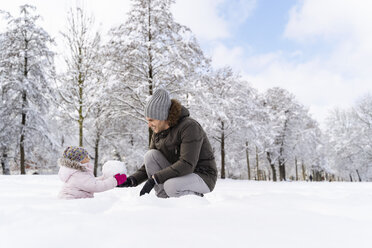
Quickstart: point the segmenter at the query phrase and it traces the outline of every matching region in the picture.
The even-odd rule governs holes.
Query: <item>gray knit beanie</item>
[[[155,91],[155,92],[147,103],[145,109],[145,117],[158,120],[167,120],[171,104],[171,100],[169,94],[166,90],[162,89],[159,89]]]

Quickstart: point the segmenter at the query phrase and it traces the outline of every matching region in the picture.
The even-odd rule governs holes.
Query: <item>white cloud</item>
[[[372,14],[372,2],[364,0],[352,1],[324,0],[304,0],[290,11],[290,19],[285,29],[284,36],[289,39],[303,43],[315,43],[328,45],[330,49],[323,62],[323,67],[329,70],[349,78],[364,78],[369,77],[370,71],[370,61],[372,57]]]
[[[219,68],[227,66],[230,66],[236,69],[242,69],[243,55],[243,48],[239,47],[235,47],[230,49],[223,45],[223,43],[215,43],[213,47],[211,52],[212,56],[212,66],[215,68]]]
[[[174,15],[176,21],[184,25],[189,27],[192,31],[199,39],[209,41],[223,38],[227,38],[230,34],[227,23],[222,17],[218,15],[217,9],[219,5],[225,1],[223,0],[178,0],[175,5],[172,6],[172,12]]]
[[[256,0],[178,0],[175,5],[172,6],[172,12],[177,22],[178,22],[190,28],[197,38],[203,42],[211,42],[223,39],[230,38],[232,30],[239,24],[243,23],[252,13],[256,6]]]
[[[252,14],[256,7],[256,0],[228,0],[230,1],[226,1],[222,4],[220,4],[218,9],[220,9],[219,13],[220,13],[225,20],[229,23],[230,28],[233,26],[244,23]]]
[[[351,39],[357,42],[363,43],[371,41],[372,35],[370,31],[372,28],[372,2],[367,0],[346,1],[332,0],[305,0],[300,2],[290,10],[290,19],[285,29],[284,36],[288,38],[303,42],[320,38],[334,42],[338,40]]]

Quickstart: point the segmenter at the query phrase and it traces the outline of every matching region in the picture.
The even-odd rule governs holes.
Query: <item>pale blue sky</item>
[[[266,53],[274,50],[281,49],[290,51],[294,49],[283,36],[284,29],[289,19],[289,9],[297,2],[294,0],[283,0],[279,1],[267,0],[258,0],[254,5],[254,7],[250,15],[246,18],[244,22],[239,23],[237,22],[235,27],[232,28],[233,37],[230,39],[226,39],[226,44],[232,46],[247,46],[247,50],[252,54]],[[219,9],[222,16],[224,16],[225,5],[229,5],[230,1],[223,4]]]
[[[228,65],[241,74],[250,84],[261,92],[270,87],[277,86],[284,88],[293,93],[299,101],[309,108],[311,113],[322,124],[328,111],[336,106],[346,108],[351,106],[359,97],[372,91],[372,84],[370,78],[370,66],[372,58],[372,1],[366,0],[202,0],[178,0],[172,9],[176,21],[191,28],[206,54],[212,58],[213,66],[217,68]],[[67,10],[74,5],[75,0],[0,0],[0,8],[15,14],[20,4],[29,3],[36,6],[40,14],[44,18],[43,27],[58,39],[58,32],[64,28]],[[95,15],[96,21],[104,32],[113,26],[123,22],[130,7],[130,0],[81,0],[89,11]]]

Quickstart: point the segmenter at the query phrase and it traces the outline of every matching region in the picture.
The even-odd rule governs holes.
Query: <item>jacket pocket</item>
[[[171,163],[175,163],[178,159],[179,161],[180,155],[180,146],[178,145],[172,144],[170,145],[166,145],[165,147],[167,151],[167,157],[169,157]]]

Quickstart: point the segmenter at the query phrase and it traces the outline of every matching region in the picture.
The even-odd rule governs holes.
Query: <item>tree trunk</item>
[[[272,177],[274,182],[278,181],[277,180],[275,165],[276,164],[273,164],[271,159],[270,154],[271,153],[267,152],[267,158],[269,162],[270,166],[272,170],[272,175],[273,173]]]
[[[284,145],[283,141],[282,141],[280,149],[280,156],[278,161],[279,163],[279,175],[280,181],[286,181],[285,168],[285,161],[284,163],[285,159],[283,157],[284,149]],[[286,124],[285,125],[285,131],[286,129]],[[284,122],[286,123],[288,122]]]
[[[280,181],[284,181],[282,180],[286,181],[286,177],[285,166],[284,159],[279,159],[279,171]]]
[[[284,123],[283,133],[281,136],[281,143],[279,151],[279,160],[278,158],[279,166],[279,175],[280,181],[286,181],[285,161],[284,154],[284,141],[286,137],[287,136],[285,136],[288,124],[288,119],[286,119]],[[287,114],[289,112],[288,110],[284,112]]]
[[[271,172],[272,171],[268,170],[268,180],[271,181]]]
[[[313,173],[314,177],[314,181],[322,181],[323,180],[322,177],[321,172],[317,171],[316,171],[314,172]]]
[[[94,169],[94,174],[95,178],[97,176],[97,172],[99,157],[99,148],[100,138],[98,133],[96,138],[95,145],[95,154]]]
[[[275,165],[274,164],[270,164],[272,170],[273,176],[272,174],[273,178],[273,181],[276,182],[277,180],[276,172],[275,167]]]
[[[7,153],[5,149],[4,148],[1,160],[1,164],[3,172],[3,175],[10,175],[10,171],[9,166]]]
[[[153,61],[152,48],[150,44],[148,47],[148,59],[149,57],[148,66],[148,77],[149,91],[149,95],[152,96],[153,94],[153,67],[152,63]],[[148,10],[149,15],[148,18],[148,43],[151,44],[152,39],[151,26],[152,28],[151,21],[151,8],[149,3]],[[151,137],[152,139],[153,132],[151,128],[148,128],[149,132],[149,137],[148,141],[149,141],[148,145],[150,146],[151,142]]]
[[[351,183],[352,181],[353,183],[353,179],[351,173],[349,175]]]
[[[256,145],[256,167],[257,175],[257,179],[260,180],[259,175],[258,176],[259,172],[259,159],[258,148]]]
[[[362,182],[361,176],[360,175],[357,169],[356,168],[356,172],[358,177],[359,182]]]
[[[22,99],[23,103],[22,104],[22,110],[21,127],[20,146],[20,167],[21,173],[22,175],[26,174],[25,165],[25,150],[24,146],[25,140],[25,134],[26,118],[26,114],[25,110],[27,102],[27,96],[26,92],[23,92]]]
[[[306,174],[304,162],[302,160],[302,172],[303,180],[306,181]]]
[[[79,122],[78,120],[79,126],[79,146],[82,147],[83,147],[83,125],[84,121],[83,110],[83,86],[84,82],[82,73],[80,71],[79,73],[78,81],[79,89]],[[81,56],[81,48],[79,48],[79,52]],[[81,64],[81,59],[79,59],[79,63]]]
[[[22,109],[21,126],[20,147],[20,166],[21,174],[26,174],[25,165],[25,146],[24,148],[25,140],[25,134],[27,111],[26,113],[27,101],[27,95],[26,90],[23,90],[22,97]],[[24,78],[27,79],[28,77],[28,53],[27,55],[28,47],[28,41],[29,40],[25,39],[25,45],[24,66],[24,72],[23,70]]]
[[[225,122],[221,121],[221,178],[224,179],[225,179],[225,142],[224,127],[224,123]]]
[[[295,157],[295,168],[296,176],[296,180],[297,182],[299,177],[298,176],[298,168],[297,157]]]
[[[250,165],[249,156],[248,141],[246,143],[246,156],[247,164],[248,176],[248,180],[251,180],[251,174]]]

